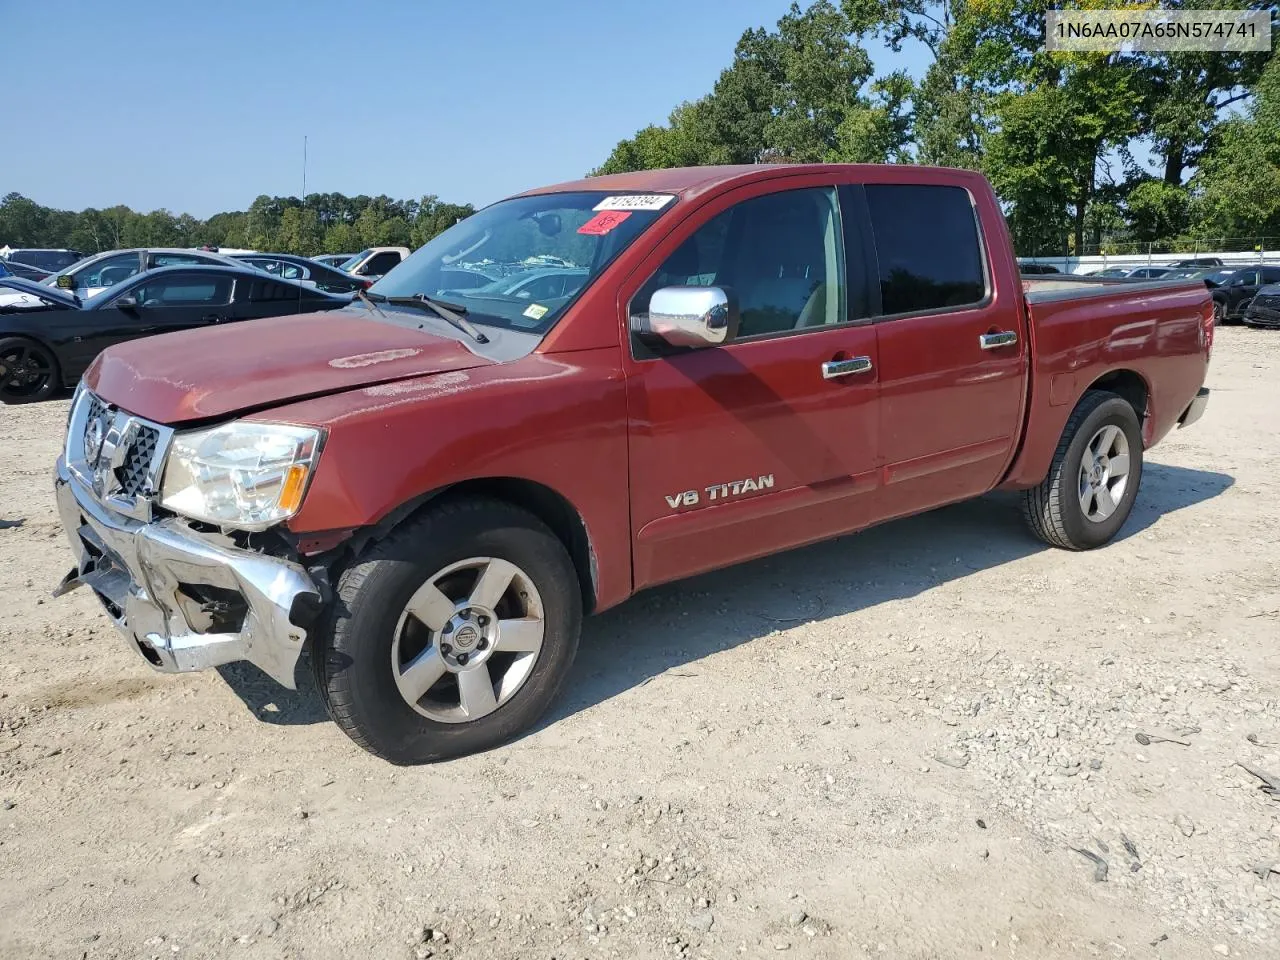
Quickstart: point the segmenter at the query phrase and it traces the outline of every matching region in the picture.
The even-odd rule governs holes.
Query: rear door
[[[995,284],[996,265],[981,235],[976,204],[987,203],[987,218],[1000,216],[987,194],[977,198],[963,185],[866,183],[866,210],[874,242],[878,281],[877,323],[880,379],[880,440],[883,459],[882,517],[899,516],[979,494],[994,486],[1011,461],[1018,438],[1026,386],[1027,353],[1020,285],[1014,273]]]
[[[876,333],[868,314],[861,249],[851,250],[854,269],[846,269],[845,249],[860,238],[844,231],[837,190],[829,177],[812,175],[754,184],[718,197],[673,230],[622,288],[623,303],[632,317],[646,311],[653,292],[665,286],[720,286],[736,293],[743,317],[738,339],[723,347],[683,350],[647,345],[633,338],[625,357],[628,391],[634,575],[636,589],[857,528],[870,516],[862,504],[873,483],[878,447]]]
[[[229,319],[233,276],[217,272],[193,271],[169,273],[156,277],[143,278],[126,292],[137,299],[137,306],[129,311],[140,319],[138,334],[149,335],[207,326]]]

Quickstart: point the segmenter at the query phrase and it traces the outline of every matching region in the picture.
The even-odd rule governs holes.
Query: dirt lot
[[[719,958],[739,955],[856,958],[1280,956],[1280,837],[1280,799],[1269,799],[1239,762],[1280,775],[1280,334],[1222,329],[1209,382],[1215,393],[1205,419],[1151,451],[1137,508],[1116,544],[1086,556],[1045,549],[1023,532],[1013,501],[1001,495],[649,593],[589,623],[568,694],[540,729],[501,750],[429,768],[394,769],[358,751],[326,720],[313,690],[287,693],[249,669],[175,677],[157,676],[119,640],[88,594],[46,599],[71,558],[55,516],[50,480],[67,402],[0,410],[0,957]],[[1134,741],[1140,731],[1189,744]]]

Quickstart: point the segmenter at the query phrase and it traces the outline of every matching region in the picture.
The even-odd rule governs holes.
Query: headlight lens
[[[319,430],[299,426],[238,421],[205,430],[176,433],[169,448],[161,488],[161,504],[167,508],[192,519],[248,530],[262,530],[293,515],[299,509],[323,438]]]

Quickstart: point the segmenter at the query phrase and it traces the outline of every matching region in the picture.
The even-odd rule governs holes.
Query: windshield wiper
[[[434,299],[422,294],[399,297],[389,297],[379,294],[365,295],[371,302],[384,302],[394,305],[400,305],[413,307],[434,313],[481,344],[490,342],[488,337],[462,316],[467,311],[464,306]]]
[[[367,294],[363,288],[357,288],[355,292],[355,298],[358,299],[368,307],[371,311],[375,311],[382,315],[381,309],[377,307],[373,299]]]

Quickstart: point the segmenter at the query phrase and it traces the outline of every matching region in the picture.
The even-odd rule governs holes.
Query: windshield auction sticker
[[[1046,50],[1051,51],[1204,51],[1263,52],[1271,50],[1271,13],[1267,10],[1189,10],[1049,10],[1046,14]]]
[[[620,195],[606,197],[593,207],[593,211],[656,211],[661,210],[674,199],[674,195],[645,194],[643,195]]]
[[[600,236],[607,234],[631,216],[631,211],[604,211],[597,214],[577,228],[577,234]]]

